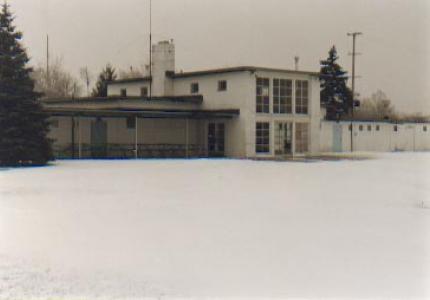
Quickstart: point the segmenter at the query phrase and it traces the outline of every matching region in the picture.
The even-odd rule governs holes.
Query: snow
[[[285,162],[228,160],[57,161],[52,167],[0,170],[0,299],[70,299],[215,298],[409,298],[430,298],[430,153],[378,154],[376,159],[302,162]]]

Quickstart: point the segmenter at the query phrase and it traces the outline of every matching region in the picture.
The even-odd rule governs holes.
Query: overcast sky
[[[357,59],[357,75],[362,76],[357,81],[358,92],[363,96],[367,96],[379,89],[383,90],[392,100],[398,110],[411,112],[418,111],[430,113],[430,35],[430,1],[424,0],[199,0],[153,0],[153,41],[174,38],[176,46],[176,67],[185,71],[240,65],[251,65],[293,69],[295,55],[300,56],[300,68],[304,70],[319,71],[319,59],[325,58],[331,45],[337,45],[340,57],[340,63],[346,70],[351,71],[351,57],[347,55],[352,49],[352,40],[345,34],[350,31],[360,31],[365,34],[357,39],[357,50],[363,54]],[[95,75],[108,61],[118,68],[128,69],[130,65],[137,66],[147,63],[149,27],[149,0],[7,0],[16,15],[16,24],[24,34],[24,44],[28,49],[33,65],[45,64],[46,34],[50,35],[51,51],[55,56],[61,56],[67,69],[77,75],[81,66],[87,65]]]

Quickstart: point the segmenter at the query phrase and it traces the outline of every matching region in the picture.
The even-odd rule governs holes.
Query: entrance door
[[[91,154],[93,158],[106,158],[107,156],[107,126],[106,122],[99,118],[95,121],[91,121]]]
[[[275,123],[275,155],[285,155],[292,154],[292,123],[290,122]]]
[[[209,123],[208,126],[208,156],[211,157],[224,157],[225,139],[225,127],[224,123]]]
[[[333,151],[336,152],[342,152],[342,124],[339,124],[337,123],[333,125]]]

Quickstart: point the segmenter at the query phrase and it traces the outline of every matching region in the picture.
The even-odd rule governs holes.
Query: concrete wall
[[[426,151],[430,150],[430,124],[416,123],[409,123],[397,124],[385,122],[357,122],[353,122],[353,147],[354,151],[373,151],[380,152],[403,151]],[[341,127],[341,151],[346,152],[351,150],[351,134],[349,130],[350,122],[341,122],[321,121],[320,152],[335,152],[334,141],[335,138],[334,127]],[[393,129],[397,125],[397,132]],[[426,126],[427,131],[423,130]],[[376,129],[379,125],[379,130]],[[370,131],[368,128],[370,125]]]
[[[149,92],[150,85],[149,81],[144,81],[146,82],[140,82],[119,83],[109,84],[108,87],[108,96],[120,96],[121,94],[121,89],[126,89],[127,91],[127,96],[141,96],[141,88],[143,87],[147,87]]]

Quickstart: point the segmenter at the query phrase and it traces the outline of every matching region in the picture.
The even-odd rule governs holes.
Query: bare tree
[[[360,107],[356,109],[354,115],[356,119],[376,120],[389,119],[394,119],[396,116],[395,108],[391,103],[391,101],[383,91],[379,90],[372,94],[370,98],[365,98],[361,103]]]
[[[86,94],[88,98],[90,95],[90,86],[92,79],[92,75],[89,71],[87,66],[80,68],[80,77],[81,79],[84,83],[86,87]]]
[[[133,68],[133,66],[130,66],[129,70],[122,70],[120,69],[118,73],[119,73],[119,79],[124,79],[139,78],[144,76],[144,72],[138,68]]]
[[[51,65],[50,64],[49,75],[44,67],[39,66],[33,70],[32,77],[35,81],[35,90],[43,94],[43,98],[65,98],[72,97],[72,98],[80,96],[82,89],[78,82],[70,73],[65,70],[63,66],[62,59],[57,57]]]

